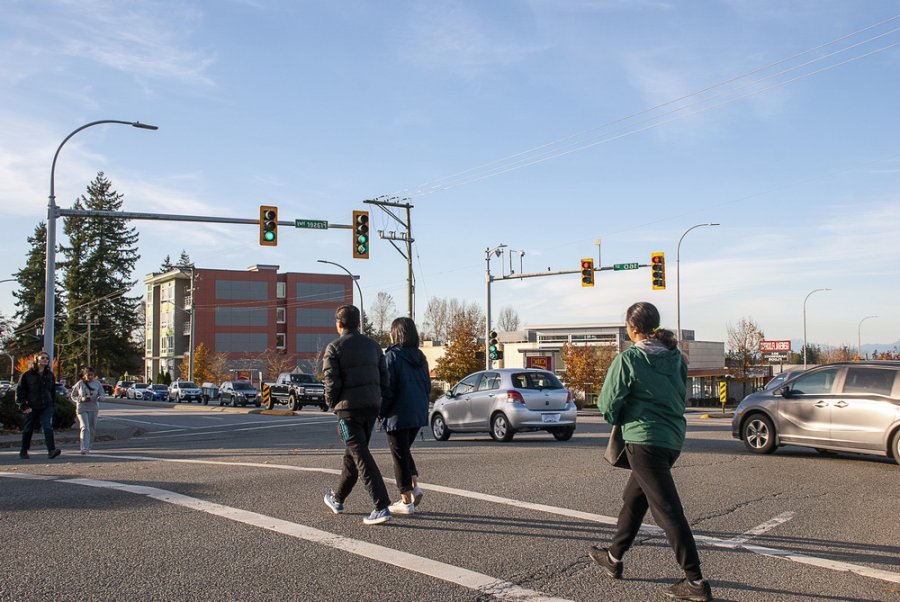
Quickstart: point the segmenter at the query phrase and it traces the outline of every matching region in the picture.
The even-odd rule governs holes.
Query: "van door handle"
[[[843,408],[848,406],[847,402],[846,402],[842,400],[835,403],[834,406],[839,408]]]
[[[815,404],[815,407],[822,408],[827,407],[829,404],[825,401],[820,400],[820,401]]]

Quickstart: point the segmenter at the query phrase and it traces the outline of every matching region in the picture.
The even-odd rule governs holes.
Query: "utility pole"
[[[406,229],[401,232],[378,230],[379,237],[384,240],[388,240],[407,262],[408,300],[408,317],[414,320],[414,292],[415,288],[412,258],[412,245],[414,241],[411,226],[411,210],[413,206],[407,203],[398,203],[396,197],[380,197],[362,202],[378,206],[403,227]],[[401,219],[386,207],[406,208],[406,220]],[[404,241],[406,248],[405,252],[393,241]]]
[[[91,329],[92,325],[99,325],[99,319],[93,312],[91,309],[87,309],[83,315],[83,320],[78,323],[87,325],[87,357],[86,366],[91,366],[91,359],[92,355],[91,351]]]

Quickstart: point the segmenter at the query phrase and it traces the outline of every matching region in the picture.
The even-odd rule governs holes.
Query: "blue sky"
[[[620,321],[628,304],[643,299],[659,305],[665,326],[676,326],[676,250],[681,235],[696,223],[719,222],[721,226],[694,229],[681,243],[681,323],[701,340],[725,340],[727,325],[752,317],[770,339],[803,340],[803,301],[814,288],[831,288],[808,298],[806,315],[810,343],[855,346],[860,329],[863,344],[892,344],[900,339],[900,263],[894,258],[900,229],[900,1],[771,1],[555,0],[463,2],[220,0],[216,1],[0,0],[0,202],[5,228],[0,279],[21,268],[29,234],[46,214],[50,166],[56,147],[75,127],[99,119],[137,120],[161,127],[156,133],[110,124],[82,131],[64,146],[55,173],[57,204],[69,208],[99,171],[104,171],[131,211],[254,218],[260,204],[278,205],[281,219],[307,218],[347,225],[363,200],[390,194],[409,199],[412,209],[418,318],[430,296],[484,303],[485,249],[505,243],[529,272],[576,269],[581,257],[597,256],[596,239],[602,240],[602,263],[647,262],[653,250],[667,253],[668,290],[651,291],[649,270],[599,273],[594,289],[582,288],[576,275],[495,283],[492,309],[513,306],[525,324]],[[359,275],[367,306],[383,290],[406,309],[406,263],[387,241],[374,239],[370,260],[353,260],[349,231],[281,228],[278,248],[259,247],[255,226],[140,221],[138,280],[184,248],[199,267],[241,269],[256,263],[279,264],[284,271],[323,272],[316,259],[334,260]],[[0,284],[0,312],[13,314],[12,283]],[[372,210],[373,229],[398,230],[384,214]],[[491,261],[494,274],[510,271],[507,256]]]

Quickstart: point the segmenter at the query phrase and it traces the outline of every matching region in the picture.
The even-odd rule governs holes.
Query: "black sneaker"
[[[27,451],[20,451],[19,456],[20,459],[29,459],[30,457]]]
[[[710,586],[708,581],[704,580],[695,585],[685,577],[664,591],[666,596],[677,600],[700,602],[707,602],[713,600]]]
[[[589,556],[599,565],[603,568],[605,573],[611,578],[616,579],[621,579],[623,571],[623,561],[613,562],[610,557],[607,549],[594,546],[589,547]]]
[[[57,457],[61,454],[61,450],[57,448],[55,449],[54,449],[48,453],[48,457],[49,459],[53,459]]]

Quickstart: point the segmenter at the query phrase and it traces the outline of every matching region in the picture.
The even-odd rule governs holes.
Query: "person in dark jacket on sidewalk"
[[[380,415],[392,454],[396,482],[402,498],[388,507],[392,514],[412,514],[422,500],[423,492],[418,486],[418,472],[410,449],[421,428],[427,424],[429,400],[431,385],[427,359],[419,348],[419,336],[414,321],[407,317],[399,317],[392,322],[390,334],[392,345],[386,352],[386,363],[390,381],[389,393],[383,400]]]
[[[702,602],[712,600],[711,587],[701,573],[698,550],[670,469],[679,456],[685,439],[686,423],[684,416],[687,375],[687,367],[673,332],[660,328],[660,316],[656,307],[646,302],[638,302],[627,309],[625,322],[627,334],[634,344],[616,357],[608,370],[597,405],[608,423],[620,425],[631,472],[623,493],[623,506],[619,514],[616,532],[608,549],[592,546],[588,553],[610,578],[620,579],[623,571],[622,559],[633,543],[649,507],[656,522],[664,531],[685,577],[663,592],[670,598]]]
[[[326,404],[338,417],[338,433],[345,445],[342,473],[336,488],[325,495],[325,503],[336,515],[344,512],[344,503],[361,475],[367,491],[375,504],[375,509],[363,521],[366,525],[382,524],[392,518],[388,508],[390,501],[381,473],[369,449],[370,438],[381,407],[382,399],[389,394],[388,377],[384,355],[378,343],[360,332],[360,312],[355,306],[345,305],[338,308],[335,315],[337,331],[341,336],[329,344],[324,352],[323,365]]]
[[[48,451],[48,458],[53,459],[60,455],[61,451],[55,447],[54,435],[52,424],[56,384],[54,375],[49,367],[49,355],[43,351],[36,354],[31,367],[22,374],[16,390],[16,400],[25,417],[20,454],[20,459],[28,459],[33,434],[36,424],[40,424],[43,430],[45,443]]]

